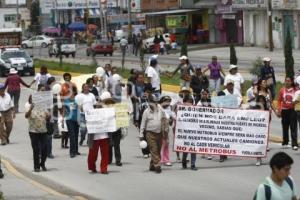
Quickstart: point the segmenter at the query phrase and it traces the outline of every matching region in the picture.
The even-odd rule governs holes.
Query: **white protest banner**
[[[232,109],[205,107],[179,105],[178,108],[175,134],[174,145],[174,151],[180,151],[194,153],[222,155],[251,157],[265,157],[267,145],[269,126],[269,111]]]
[[[119,103],[114,105],[116,113],[116,124],[117,128],[125,127],[129,127],[129,120],[130,120],[128,112],[128,104],[126,103]]]
[[[51,91],[37,91],[32,94],[32,101],[36,108],[51,109],[53,108],[53,95]]]
[[[237,108],[239,107],[238,96],[236,95],[227,95],[225,96],[216,96],[211,98],[211,105],[214,107],[218,107],[233,108]]]
[[[89,134],[98,133],[112,132],[116,131],[116,125],[115,108],[102,108],[98,109],[93,109],[86,112],[85,113],[86,123],[87,129]]]

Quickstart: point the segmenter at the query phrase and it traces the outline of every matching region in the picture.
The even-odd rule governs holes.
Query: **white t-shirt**
[[[300,86],[300,75],[296,77],[295,82],[296,83]]]
[[[147,77],[151,79],[151,84],[154,89],[155,87],[155,90],[160,90],[160,79],[158,71],[151,66],[149,66],[146,70],[146,72],[145,72],[147,76]]]
[[[296,187],[293,180],[293,186],[294,190],[292,192],[291,188],[285,180],[282,184],[282,186],[280,186],[274,182],[273,181],[270,177],[267,177],[266,180],[266,184],[267,182],[271,189],[271,200],[292,200],[292,198],[296,196],[296,192],[295,189]],[[256,199],[257,200],[265,200],[265,193],[264,184],[260,184],[257,190]],[[290,178],[292,179],[291,176]]]
[[[127,40],[123,38],[123,39],[120,40],[120,44],[121,46],[125,46],[129,43],[128,42]]]
[[[46,85],[48,80],[48,79],[52,76],[48,73],[44,75],[43,75],[40,73],[36,73],[36,74],[34,78],[34,79],[36,82],[36,86],[38,86],[40,84]]]
[[[224,82],[225,87],[226,86],[229,79],[230,80],[234,81],[234,88],[239,91],[240,94],[241,92],[241,84],[245,83],[244,82],[244,79],[240,73],[236,73],[235,75],[230,74],[226,75]]]
[[[3,98],[1,95],[0,98],[0,111],[6,111],[15,106],[14,105],[14,104],[9,94],[5,92]]]
[[[94,109],[94,105],[96,104],[96,100],[95,96],[91,93],[87,94],[81,93],[77,95],[76,95],[75,99],[76,103],[80,106],[82,106],[83,110],[83,112],[85,112],[89,110]]]
[[[164,48],[165,46],[165,42],[162,41],[158,44],[160,44],[160,48]]]

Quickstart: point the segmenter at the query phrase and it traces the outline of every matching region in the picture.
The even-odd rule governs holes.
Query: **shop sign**
[[[293,9],[297,8],[297,0],[272,0],[272,8],[275,9]]]
[[[232,6],[230,5],[217,5],[217,7],[215,11],[215,14],[230,13],[232,12]]]
[[[99,8],[99,0],[65,0],[55,0],[54,7],[52,8],[57,9],[76,9],[93,8]]]
[[[166,17],[166,24],[168,28],[181,28],[186,27],[188,26],[187,15],[171,15]]]
[[[267,7],[266,3],[268,2],[265,0],[232,0],[232,8],[265,8]]]
[[[40,0],[40,6],[42,14],[50,14],[51,12],[51,10],[54,6],[54,1],[52,0]]]
[[[223,14],[222,17],[222,19],[235,19],[236,16],[233,14]]]

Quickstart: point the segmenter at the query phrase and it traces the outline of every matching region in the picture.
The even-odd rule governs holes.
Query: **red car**
[[[87,48],[86,53],[87,56],[91,56],[89,55],[95,56],[97,54],[103,54],[105,57],[108,53],[111,57],[113,54],[113,46],[111,42],[103,41],[98,42],[100,43],[92,44],[92,46]]]

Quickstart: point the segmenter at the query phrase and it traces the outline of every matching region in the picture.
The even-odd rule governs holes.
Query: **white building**
[[[30,22],[30,12],[26,7],[26,1],[24,0],[19,0],[19,5],[17,6],[16,0],[6,0],[1,2],[0,13],[0,28],[13,28],[17,27],[18,22],[17,17],[17,12],[19,12],[20,18],[19,25],[24,29],[25,29],[29,26]],[[17,8],[18,6],[18,10]]]

